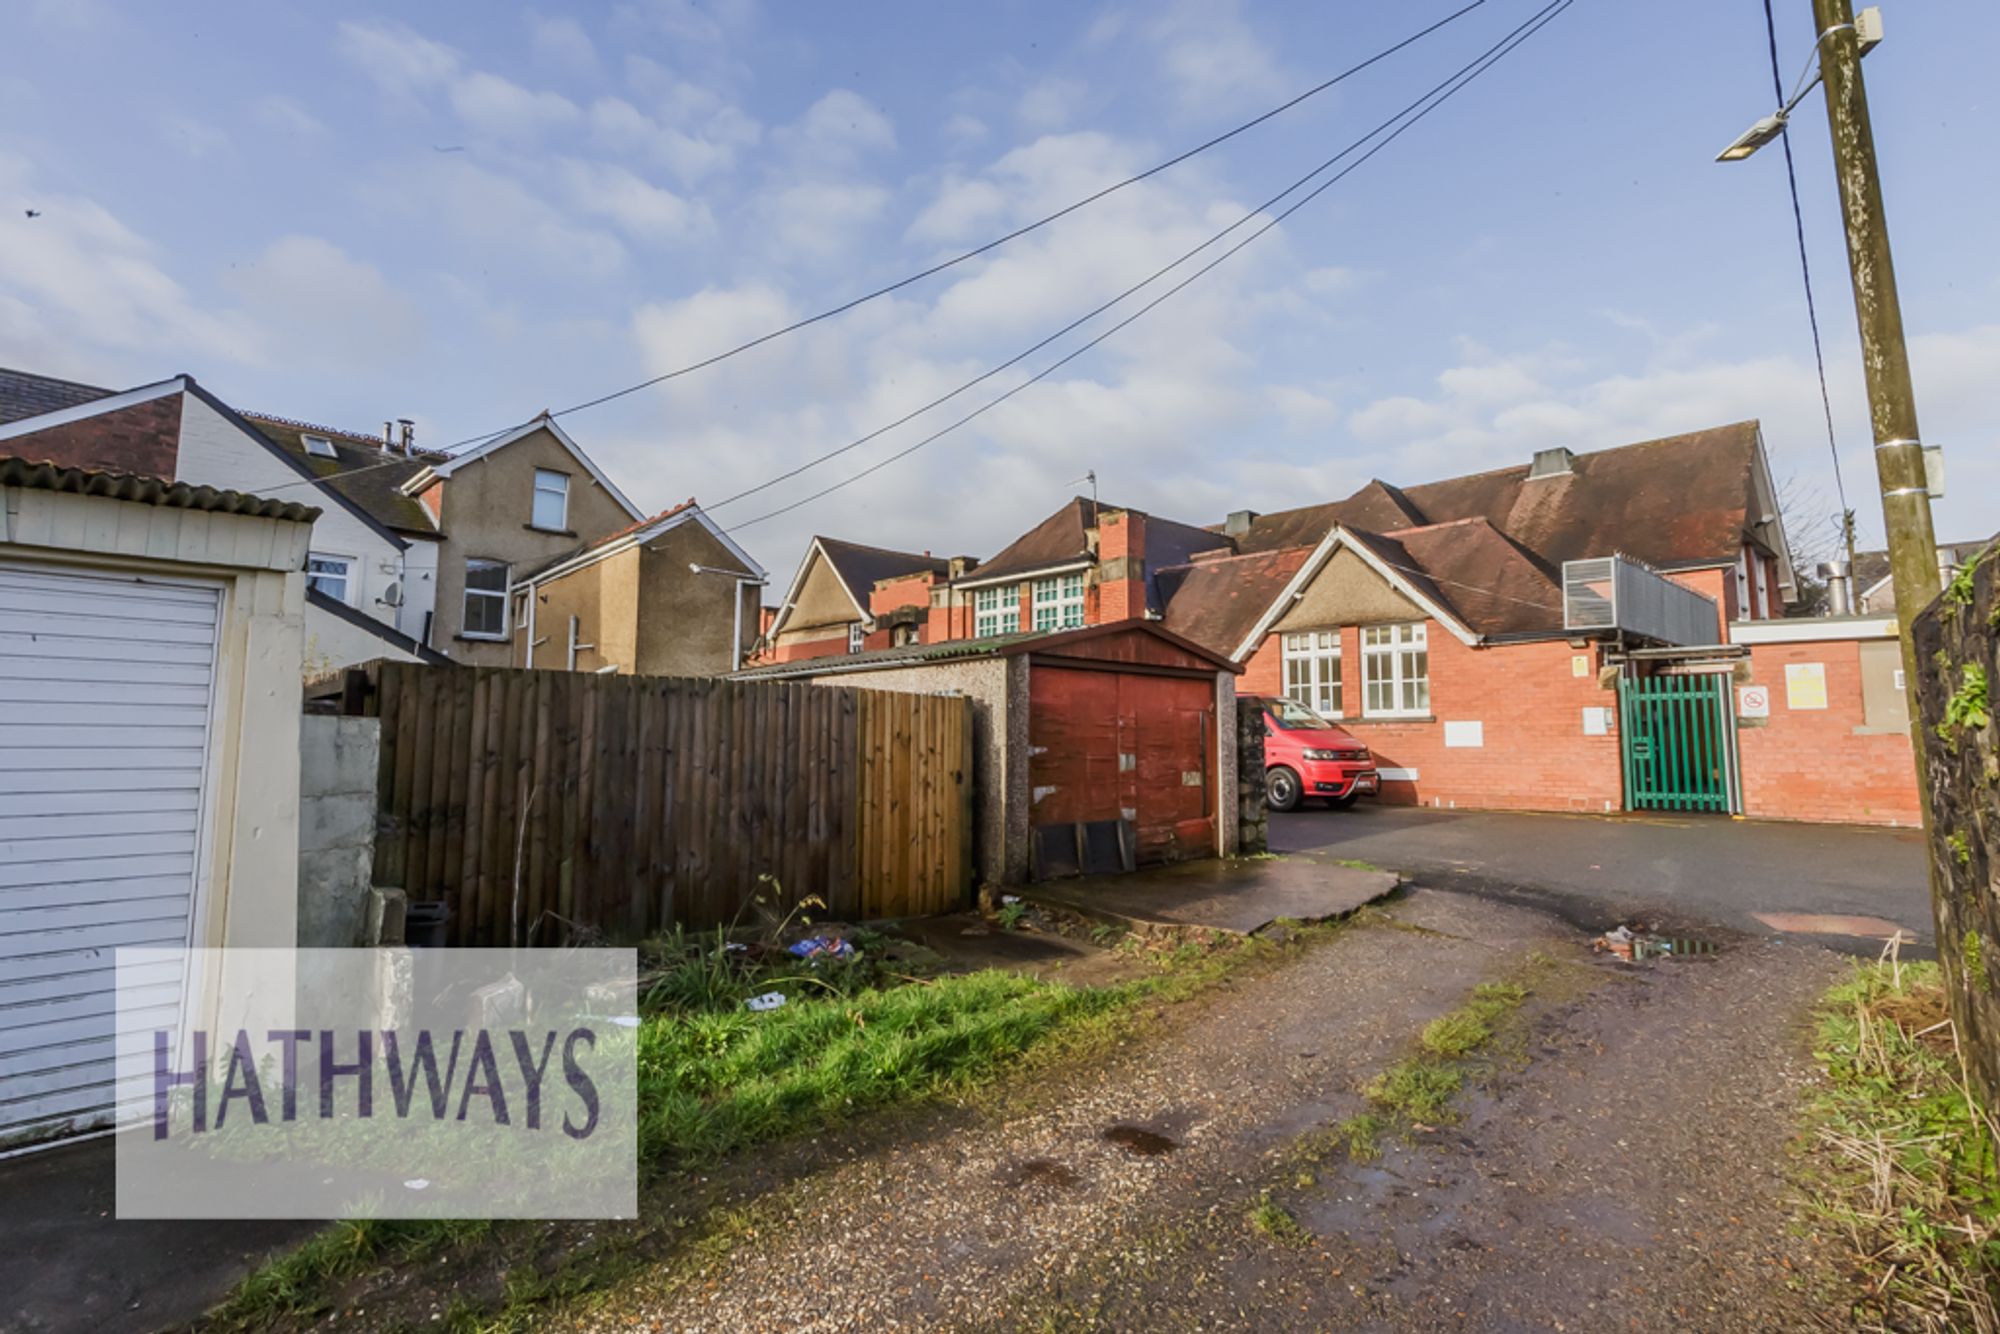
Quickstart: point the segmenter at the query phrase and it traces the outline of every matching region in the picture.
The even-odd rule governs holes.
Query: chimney
[[[962,555],[948,558],[947,563],[947,577],[954,580],[963,577],[977,569],[979,562],[977,558]]]
[[[1134,511],[1100,511],[1098,531],[1098,623],[1102,624],[1143,616],[1146,608],[1145,514]]]
[[[1850,579],[1850,565],[1845,561],[1833,561],[1818,565],[1817,573],[1826,581],[1828,592],[1827,615],[1839,618],[1853,614]]]
[[[1534,454],[1528,478],[1532,480],[1569,475],[1572,471],[1574,455],[1568,448],[1559,446],[1554,448],[1539,450]]]
[[[1224,526],[1224,535],[1234,539],[1244,535],[1259,516],[1258,512],[1247,510],[1241,510],[1228,513]]]
[[[385,420],[382,441],[382,453],[389,454],[394,453],[395,424],[394,420]]]
[[[401,452],[407,455],[412,452],[414,437],[414,423],[412,419],[402,418],[397,420],[400,430],[400,438]]]

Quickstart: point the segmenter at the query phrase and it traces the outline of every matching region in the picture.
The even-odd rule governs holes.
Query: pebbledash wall
[[[1616,812],[1624,805],[1614,692],[1600,686],[1597,649],[1574,649],[1564,640],[1468,647],[1436,620],[1427,621],[1431,714],[1423,719],[1372,719],[1362,715],[1360,630],[1352,625],[1341,629],[1343,726],[1371,747],[1383,777],[1383,800],[1432,806],[1555,811]],[[1237,689],[1244,694],[1282,694],[1281,636],[1270,635],[1252,655]]]

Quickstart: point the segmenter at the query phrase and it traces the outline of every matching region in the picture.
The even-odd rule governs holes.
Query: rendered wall
[[[372,876],[376,820],[380,723],[377,719],[308,715],[300,719],[300,780],[298,945],[302,948],[346,948],[364,944],[365,922]]]

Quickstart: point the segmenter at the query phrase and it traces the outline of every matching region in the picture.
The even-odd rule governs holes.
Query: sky
[[[665,0],[517,7],[477,0],[402,5],[9,0],[0,10],[0,364],[119,388],[189,372],[236,407],[367,432],[409,416],[422,444],[447,445],[656,376],[953,256],[1209,138],[1417,31],[1463,1],[862,4]],[[1490,0],[1444,30],[1232,141],[968,263],[706,370],[564,419],[571,434],[648,511],[696,496],[784,585],[815,532],[912,550],[987,556],[1079,492],[1195,523],[1340,498],[1375,476],[1403,485],[1513,464],[1553,444],[1582,451],[1758,417],[1806,549],[1824,542],[1837,506],[1779,147],[1726,166],[1713,155],[1774,103],[1762,7],[1752,2],[1585,0],[1342,181],[1158,308],[968,425],[820,500],[765,517],[889,457],[1031,375],[1166,284],[911,423],[753,496],[717,503],[884,425],[1021,351],[1243,216],[1498,40],[1540,4]],[[1865,64],[1924,437],[1947,451],[1939,537],[1961,541],[2000,529],[1999,95],[1985,64],[2000,41],[2000,7],[1981,0],[1887,6],[1887,38]],[[1793,137],[1846,491],[1868,543],[1881,534],[1865,401],[1822,102],[1813,94],[1793,119]],[[1776,0],[1786,84],[1806,66],[1813,26],[1806,0]]]

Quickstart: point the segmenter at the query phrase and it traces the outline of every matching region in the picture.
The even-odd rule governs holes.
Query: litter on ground
[[[752,997],[744,1002],[747,1009],[758,1012],[770,1011],[782,1007],[787,1001],[785,994],[780,992],[769,992],[758,996]]]

